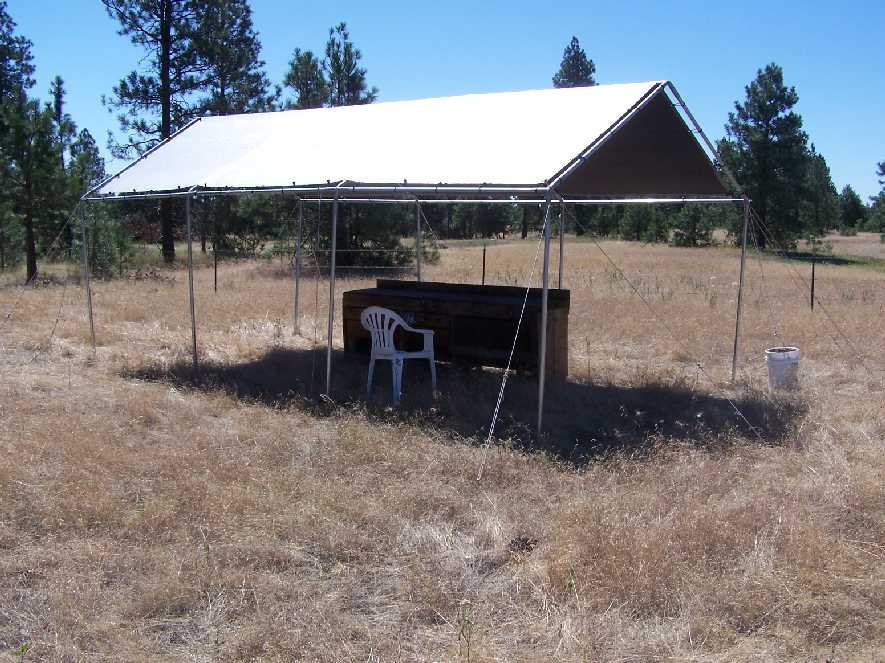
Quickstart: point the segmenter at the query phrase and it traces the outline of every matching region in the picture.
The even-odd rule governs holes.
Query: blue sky
[[[348,23],[353,40],[362,51],[370,84],[379,87],[381,101],[472,93],[550,87],[564,48],[574,33],[596,65],[599,83],[672,79],[712,139],[720,138],[729,111],[759,67],[773,61],[783,66],[787,82],[796,87],[800,98],[798,109],[812,141],[829,162],[836,186],[851,184],[864,198],[879,191],[875,163],[885,160],[885,65],[881,47],[885,17],[885,2],[762,2],[722,3],[692,2],[596,2],[564,0],[547,6],[534,2],[336,2],[297,2],[293,0],[251,0],[270,79],[280,82],[295,46],[322,51],[328,28],[342,19]],[[33,41],[38,84],[34,93],[46,98],[50,79],[58,73],[67,81],[69,111],[79,126],[88,128],[104,146],[108,130],[117,130],[116,122],[99,101],[119,79],[138,64],[140,53],[121,36],[98,0],[9,0],[8,9],[22,33]],[[118,162],[108,164],[113,171],[123,165]]]

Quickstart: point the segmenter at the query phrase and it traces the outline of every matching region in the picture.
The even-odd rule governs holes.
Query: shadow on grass
[[[707,448],[726,448],[740,442],[779,444],[806,410],[802,401],[747,391],[732,400],[754,428],[744,422],[727,399],[699,391],[683,380],[664,377],[632,386],[549,381],[545,397],[544,434],[539,438],[534,434],[537,408],[537,383],[532,376],[512,374],[508,381],[494,436],[525,450],[544,451],[557,458],[578,463],[614,453],[641,454],[662,442],[677,441]],[[297,350],[275,348],[257,360],[231,364],[204,363],[196,374],[188,360],[168,366],[152,366],[124,371],[126,378],[168,383],[185,390],[223,391],[243,400],[275,407],[294,407],[321,417],[333,416],[348,407],[365,407],[369,416],[377,420],[398,421],[481,440],[485,439],[501,385],[502,371],[438,364],[439,398],[432,400],[428,364],[419,360],[406,362],[403,401],[399,409],[389,408],[391,377],[387,362],[378,362],[372,400],[365,402],[366,357],[333,351],[332,398],[322,396],[325,383],[325,350]]]

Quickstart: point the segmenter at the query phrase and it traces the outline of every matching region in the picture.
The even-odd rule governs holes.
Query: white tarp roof
[[[196,187],[212,189],[317,186],[343,181],[371,185],[493,185],[512,186],[543,185],[561,171],[642,100],[663,87],[663,81],[572,88],[470,95],[355,106],[201,118],[102,185],[94,194],[99,196],[171,191]]]
[[[666,80],[574,88],[469,95],[355,106],[199,118],[101,185],[90,197],[185,192],[189,189],[234,190],[329,187],[342,181],[366,191],[426,187],[454,190],[458,187],[544,188],[565,171],[569,174],[556,185],[569,195],[724,194],[711,162],[664,92]],[[586,158],[592,145],[592,158]]]

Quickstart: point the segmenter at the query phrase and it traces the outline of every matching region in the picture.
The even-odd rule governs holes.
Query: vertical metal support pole
[[[731,381],[736,382],[736,376],[741,321],[742,297],[742,292],[744,280],[746,256],[748,229],[750,210],[750,202],[748,197],[744,196],[743,201],[743,219],[742,246],[736,310],[736,320],[731,373]]]
[[[302,252],[303,226],[303,201],[299,199],[298,202],[297,232],[295,252],[294,279],[293,331],[296,335],[300,333],[299,312],[299,298]]]
[[[421,239],[422,235],[421,220],[421,212],[420,201],[416,198],[416,267],[417,281],[422,282],[422,274],[421,270],[422,264],[422,244]]]
[[[329,302],[326,359],[326,394],[330,396],[331,390],[331,374],[332,358],[333,328],[335,301],[336,259],[337,229],[337,222],[339,202],[338,203],[339,192],[337,188],[335,191],[332,209],[331,230],[331,249],[330,254],[331,258],[330,267]]]
[[[195,371],[198,370],[197,339],[196,332],[195,302],[193,272],[192,237],[191,210],[191,202],[192,196],[188,195],[185,199],[185,206],[186,228],[187,250],[188,283],[189,291],[189,302],[191,322],[192,350],[193,367]]]
[[[558,283],[558,288],[562,290],[563,286],[564,260],[564,222],[565,220],[563,207],[561,202],[559,209],[559,260]]]
[[[82,244],[81,252],[83,267],[83,275],[86,292],[88,323],[89,322],[92,349],[94,353],[96,349],[96,340],[94,324],[92,295],[91,286],[91,278],[89,266],[89,253],[85,214],[85,209],[86,203],[81,200],[80,207],[81,240]]]
[[[550,207],[550,191],[545,194],[545,209],[543,227],[544,248],[543,265],[540,334],[540,345],[538,379],[538,397],[537,432],[540,436],[542,429],[545,381],[547,334],[548,300],[549,282],[550,229],[549,225]]]
[[[482,285],[486,284],[485,283],[486,277],[486,258],[487,246],[485,242],[483,243],[482,262]]]
[[[813,254],[812,259],[811,284],[810,302],[810,306],[812,311],[814,310],[815,298],[815,274],[816,258]]]
[[[213,238],[213,247],[212,245],[213,255],[214,277],[213,283],[214,291],[217,293],[218,278],[217,280],[218,273],[217,271],[218,265],[217,246],[217,242],[215,238]],[[213,234],[217,236],[217,232]]]

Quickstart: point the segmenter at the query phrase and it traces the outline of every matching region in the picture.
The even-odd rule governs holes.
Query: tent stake
[[[303,226],[303,201],[298,198],[297,234],[295,252],[294,279],[293,333],[297,336],[300,332],[299,309],[299,296],[301,269],[302,248]]]
[[[741,258],[739,278],[737,298],[736,319],[735,331],[731,372],[731,381],[736,382],[736,376],[740,329],[741,324],[742,292],[744,281],[745,265],[750,205],[748,197],[744,197],[743,204],[743,221]]]
[[[191,196],[186,196],[185,201],[186,233],[187,245],[187,256],[189,299],[192,339],[192,352],[193,368],[196,373],[198,369],[197,341],[196,330],[195,303],[193,272],[192,239],[191,214]]]
[[[418,283],[422,281],[422,274],[421,270],[422,264],[421,219],[421,214],[420,201],[416,198],[416,245],[415,243],[416,251],[416,274]]]
[[[541,435],[542,427],[545,380],[547,333],[549,275],[550,233],[549,225],[550,205],[550,194],[549,189],[546,196],[543,231],[544,237],[543,273],[541,306],[539,368],[538,395],[537,434]]]
[[[90,271],[89,266],[89,255],[87,235],[85,215],[86,202],[81,202],[80,213],[80,217],[82,245],[81,253],[83,265],[84,283],[86,292],[87,308],[87,312],[90,330],[92,351],[96,352],[96,339],[94,325],[93,308]]]
[[[338,197],[338,192],[336,189],[334,197],[332,209],[331,230],[331,251],[330,280],[327,341],[326,358],[326,395],[331,395],[331,377],[332,355],[333,329],[335,297],[337,226],[338,208],[339,204]]]

